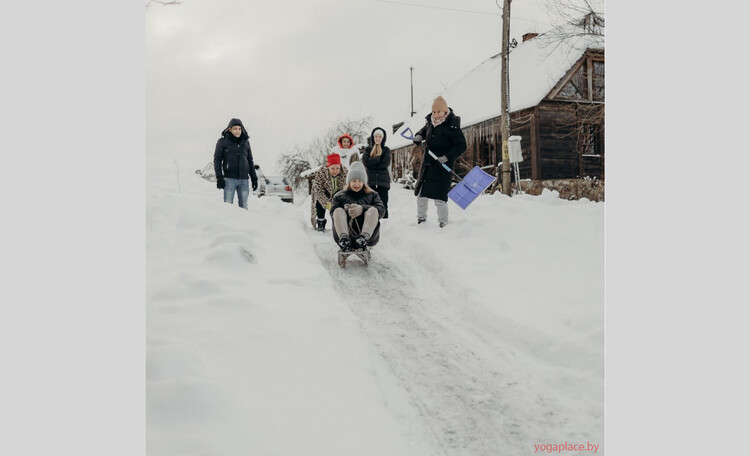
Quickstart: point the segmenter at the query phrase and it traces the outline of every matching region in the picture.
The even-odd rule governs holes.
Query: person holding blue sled
[[[418,175],[414,191],[417,198],[417,224],[426,222],[428,205],[430,199],[435,202],[439,226],[444,227],[448,221],[448,208],[447,203],[453,174],[442,165],[452,170],[455,162],[467,149],[466,140],[460,126],[460,117],[455,114],[442,96],[438,96],[432,103],[432,112],[426,116],[426,123],[414,136],[413,142],[423,148],[422,162]]]

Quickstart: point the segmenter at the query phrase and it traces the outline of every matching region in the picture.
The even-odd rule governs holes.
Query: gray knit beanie
[[[350,164],[348,172],[346,182],[348,185],[353,179],[358,179],[362,181],[367,185],[367,174],[364,166],[361,161],[357,161]]]

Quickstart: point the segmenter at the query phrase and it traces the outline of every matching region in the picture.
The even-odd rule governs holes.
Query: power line
[[[372,0],[379,2],[396,4],[410,6],[434,9],[446,10],[450,11],[493,16],[498,17],[502,15],[502,11],[495,13],[483,12],[459,9],[420,4],[396,1],[392,0]],[[520,20],[535,24],[552,25],[542,21],[512,16],[512,20]]]
[[[435,9],[447,10],[468,13],[486,15],[499,16],[499,13],[493,13],[474,11],[443,7],[440,7],[428,5],[411,3],[395,1],[391,0],[373,0],[380,2],[398,4],[410,6],[414,6]]]

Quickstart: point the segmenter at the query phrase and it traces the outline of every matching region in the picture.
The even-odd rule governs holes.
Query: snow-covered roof
[[[509,54],[510,112],[535,106],[546,96],[588,49],[604,49],[604,38],[600,36],[585,35],[569,38],[556,45],[544,46],[547,42],[540,36],[518,44]],[[501,115],[501,75],[502,61],[501,54],[489,58],[448,88],[441,94],[461,120],[462,127],[466,127]],[[431,101],[403,124],[389,139],[389,146],[393,149],[405,146],[411,143],[411,137],[425,124],[425,118],[431,111]]]

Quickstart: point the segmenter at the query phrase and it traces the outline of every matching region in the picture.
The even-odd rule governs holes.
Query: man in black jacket
[[[214,154],[214,165],[218,188],[224,190],[224,199],[226,203],[232,204],[235,192],[238,194],[238,205],[246,210],[249,193],[249,178],[252,182],[252,190],[257,190],[258,180],[253,161],[252,153],[249,141],[249,136],[243,124],[239,119],[233,118],[222,132],[221,137],[217,142]]]

